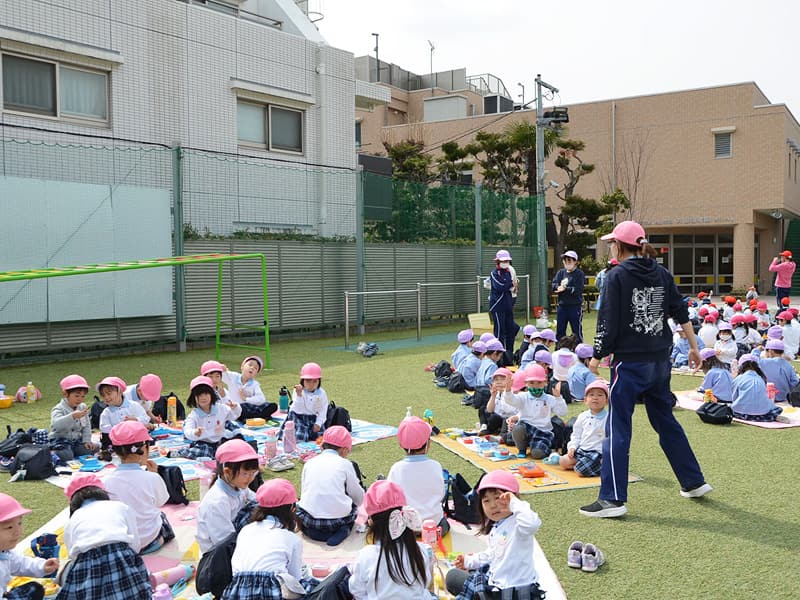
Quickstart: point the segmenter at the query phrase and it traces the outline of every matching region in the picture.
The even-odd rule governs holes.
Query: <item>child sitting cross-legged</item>
[[[241,414],[237,417],[240,422],[244,422],[249,418],[257,418],[270,419],[273,413],[279,408],[275,402],[267,402],[259,383],[256,378],[263,368],[263,362],[259,356],[248,356],[242,361],[240,373],[226,369],[222,374],[222,380],[228,387],[230,398],[241,406]]]
[[[442,466],[427,455],[429,449],[432,427],[417,416],[404,418],[398,427],[397,438],[399,445],[407,452],[404,459],[391,466],[386,480],[396,483],[404,490],[408,504],[418,512],[423,520],[430,519],[442,526],[442,536],[449,531],[449,524],[443,513],[442,504],[444,492],[444,483]]]
[[[767,394],[766,377],[760,368],[756,357],[751,354],[743,354],[739,361],[740,370],[732,385],[732,401],[731,408],[735,417],[739,419],[762,422],[775,421],[782,411],[782,407],[776,406]]]
[[[578,359],[569,369],[567,380],[573,403],[583,401],[586,386],[597,378],[590,370],[588,365],[593,355],[593,347],[587,344],[581,343],[575,347],[575,353]]]
[[[349,534],[355,521],[358,505],[362,502],[364,493],[351,461],[347,460],[352,448],[352,437],[345,427],[336,425],[326,429],[323,435],[322,452],[304,465],[301,478],[301,497],[297,507],[297,515],[304,534],[313,540],[326,542],[330,546],[336,546],[345,540]]]
[[[701,368],[705,375],[703,382],[697,391],[702,393],[707,389],[711,389],[715,398],[720,402],[730,403],[732,398],[732,377],[729,370],[725,366],[719,359],[717,353],[714,348],[706,348],[700,351],[700,356],[702,361]]]
[[[540,459],[549,454],[554,437],[551,419],[553,414],[564,417],[568,411],[566,403],[560,395],[557,384],[553,395],[544,393],[547,384],[545,371],[540,365],[534,365],[525,370],[525,383],[528,390],[508,397],[507,402],[510,406],[519,409],[519,420],[512,430],[512,436],[516,446],[519,458],[525,458],[529,446],[533,459]]]
[[[51,421],[49,439],[50,448],[56,453],[62,462],[72,460],[76,457],[93,453],[98,447],[91,439],[91,428],[89,410],[84,402],[89,388],[87,381],[81,375],[73,374],[63,378],[60,383],[63,396],[61,400],[51,411]]]
[[[605,435],[605,427],[608,415],[607,406],[609,391],[607,383],[601,379],[596,379],[586,386],[585,391],[584,402],[588,408],[577,416],[573,428],[566,455],[560,457],[559,462],[560,466],[568,471],[574,469],[579,475],[586,477],[599,476],[601,468],[603,442]]]
[[[183,427],[184,437],[190,441],[190,446],[179,451],[180,456],[193,459],[197,459],[201,457],[212,457],[216,451],[223,438],[231,438],[235,433],[226,425],[236,419],[241,413],[241,405],[234,402],[226,404],[219,402],[211,378],[204,376],[197,376],[190,382],[190,394],[187,400],[187,405],[193,409],[186,419]]]
[[[292,394],[292,400],[286,420],[295,422],[295,436],[298,441],[314,441],[321,433],[325,424],[329,402],[327,395],[321,386],[322,368],[316,363],[306,363],[300,369],[300,383],[294,386]]]

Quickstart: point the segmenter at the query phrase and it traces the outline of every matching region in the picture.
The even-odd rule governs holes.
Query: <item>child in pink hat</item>
[[[730,370],[736,367],[736,357],[738,353],[738,347],[733,336],[733,329],[730,323],[721,320],[718,327],[717,339],[713,347],[719,360]]]
[[[208,377],[212,380],[213,388],[221,402],[225,403],[234,402],[233,398],[229,396],[228,390],[225,386],[223,379],[223,375],[227,369],[225,365],[215,360],[209,360],[202,363],[200,370],[200,375]]]
[[[159,376],[151,373],[148,373],[140,378],[138,383],[127,386],[123,393],[123,399],[140,404],[147,414],[153,424],[159,421],[153,413],[154,403],[160,399],[163,385]]]
[[[23,537],[22,517],[32,511],[23,507],[16,499],[9,495],[0,493],[0,555],[0,594],[5,591],[10,580],[14,577],[45,577],[58,569],[59,563],[57,558],[46,559],[26,556],[16,551],[15,547]],[[1,597],[13,600],[26,600],[34,598],[43,598],[44,590],[41,584],[37,582],[31,582],[15,588]]]
[[[106,405],[100,416],[99,428],[101,432],[101,450],[99,458],[106,461],[111,461],[110,449],[111,444],[109,434],[114,425],[126,420],[137,420],[152,430],[154,426],[150,424],[150,418],[139,403],[126,400],[123,395],[127,386],[124,380],[115,376],[110,376],[105,378],[97,384],[96,388],[100,395],[101,399]]]
[[[293,421],[295,426],[295,436],[298,441],[315,441],[324,428],[330,403],[325,390],[321,387],[322,369],[318,363],[309,362],[303,365],[300,370],[300,381],[293,387],[292,399],[286,419],[288,421]]]
[[[317,541],[324,541],[330,546],[337,546],[347,538],[353,526],[357,513],[357,508],[363,500],[364,492],[352,462],[347,459],[352,449],[352,439],[350,433],[346,428],[337,425],[326,429],[323,435],[322,452],[304,465],[301,480],[301,498],[297,507],[297,515],[305,535]]]
[[[487,425],[486,432],[490,434],[498,434],[506,444],[513,445],[510,430],[517,421],[513,420],[510,428],[509,424],[510,420],[517,415],[519,411],[508,403],[508,399],[512,394],[520,391],[524,386],[524,371],[518,370],[520,374],[517,378],[521,383],[514,392],[514,378],[518,375],[505,368],[500,368],[494,373],[490,397],[486,409],[486,421]]]
[[[559,462],[560,466],[567,470],[574,470],[583,477],[599,476],[601,471],[603,441],[605,437],[605,427],[608,414],[607,408],[609,390],[606,382],[601,379],[595,379],[586,386],[583,403],[589,408],[578,415],[573,426],[571,437],[567,445],[567,454],[560,457]]]
[[[74,374],[64,377],[60,382],[62,397],[59,403],[51,409],[51,418],[49,440],[50,447],[64,464],[76,457],[94,453],[98,449],[98,445],[92,442],[89,409],[85,403],[85,399],[89,389],[88,381],[80,375]]]
[[[561,417],[566,416],[568,411],[566,403],[560,395],[558,383],[552,395],[544,392],[547,384],[545,370],[536,364],[525,370],[525,384],[528,390],[511,396],[507,399],[508,404],[519,410],[519,420],[512,430],[512,437],[516,446],[518,458],[524,458],[529,447],[532,459],[540,459],[549,455],[554,438],[553,427],[551,418],[554,414]]]
[[[432,428],[428,423],[416,416],[403,418],[398,428],[397,441],[406,454],[403,459],[393,464],[387,476],[387,480],[394,482],[405,491],[408,504],[416,509],[423,520],[430,519],[442,527],[443,534],[450,530],[442,508],[444,484],[442,465],[428,456]]]
[[[235,402],[241,405],[242,411],[238,420],[243,423],[250,418],[261,418],[268,420],[279,409],[276,403],[267,401],[259,383],[256,378],[263,368],[264,364],[260,357],[252,355],[245,357],[241,365],[241,373],[226,369],[222,374],[222,380],[228,388],[230,398]]]
[[[538,584],[538,577],[534,562],[534,535],[541,526],[541,520],[528,503],[519,498],[519,482],[509,471],[496,470],[488,473],[483,477],[478,487],[480,502],[478,506],[482,522],[480,532],[488,536],[488,548],[483,552],[476,554],[458,555],[454,562],[454,567],[446,575],[447,591],[461,599],[471,599],[489,591],[512,592],[524,588],[526,598],[541,599],[544,595]]]
[[[213,383],[211,379],[201,375],[193,379],[190,383],[190,393],[186,403],[192,409],[183,424],[184,438],[190,442],[188,448],[179,449],[180,456],[196,460],[202,457],[210,457],[214,455],[219,445],[225,440],[233,437],[240,432],[234,421],[241,415],[242,405],[234,402],[224,404],[220,402],[213,388]]]
[[[147,569],[138,553],[141,547],[133,511],[126,504],[110,499],[102,481],[95,474],[75,474],[64,492],[69,499],[70,518],[64,530],[64,540],[69,552],[69,564],[62,575],[61,588],[57,598],[68,600],[124,600],[149,598],[152,592]]]
[[[365,600],[399,598],[430,598],[428,588],[430,584],[432,550],[428,545],[416,541],[415,532],[422,527],[422,519],[413,506],[409,506],[402,487],[391,481],[379,480],[372,484],[365,494],[364,506],[369,518],[368,538],[374,541],[360,550],[352,566],[352,574],[349,580],[349,589],[355,600]]]
[[[263,483],[256,492],[257,505],[253,511],[250,522],[242,528],[237,537],[237,544],[231,560],[232,580],[222,595],[222,600],[259,600],[263,598],[282,598],[281,586],[292,586],[295,593],[303,595],[317,584],[316,580],[303,577],[302,539],[296,534],[297,524],[295,514],[296,492],[293,484],[286,479],[276,478]]]
[[[166,515],[160,510],[169,499],[169,493],[155,463],[149,459],[149,450],[152,439],[146,427],[137,421],[125,421],[114,426],[110,433],[112,448],[122,463],[103,481],[111,499],[123,502],[132,509],[136,517],[137,533],[142,543],[141,555],[148,554],[159,550],[163,544],[173,539],[175,535]]]

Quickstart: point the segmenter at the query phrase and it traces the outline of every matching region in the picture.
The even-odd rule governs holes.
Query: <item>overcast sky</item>
[[[429,39],[434,43],[433,71],[465,67],[468,75],[490,73],[500,77],[516,102],[524,83],[526,102],[534,98],[534,78],[537,73],[560,90],[560,100],[565,104],[755,80],[772,103],[786,103],[798,120],[800,113],[800,0],[574,0],[567,2],[524,0],[310,0],[310,8],[325,15],[317,25],[329,44],[361,55],[374,53],[374,33],[379,33],[380,58],[418,74],[430,73]]]

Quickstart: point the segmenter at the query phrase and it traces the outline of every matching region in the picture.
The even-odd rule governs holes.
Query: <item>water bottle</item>
[[[271,429],[267,431],[264,447],[264,455],[266,460],[273,458],[277,455],[277,433],[275,429]]]
[[[412,408],[413,407],[409,406],[407,408],[405,417],[408,418],[412,416]]]
[[[156,587],[154,592],[152,595],[152,600],[172,600],[173,596],[170,587],[165,583],[161,583]]]
[[[430,409],[426,409],[423,414],[423,420],[426,422],[432,427],[434,426],[434,414],[432,410]]]
[[[177,420],[177,398],[174,394],[170,394],[167,400],[167,422],[172,425],[176,424]]]
[[[427,544],[432,548],[436,547],[439,527],[433,519],[426,519],[422,522],[421,541]]]
[[[287,412],[289,405],[289,400],[290,398],[288,390],[285,386],[281,386],[279,393],[279,410],[283,412]]]
[[[283,434],[283,450],[285,454],[290,454],[296,451],[297,447],[294,421],[289,420],[285,422]]]
[[[36,389],[32,382],[28,380],[26,387],[26,401],[29,403],[34,403],[36,400]]]
[[[172,586],[182,580],[187,581],[191,579],[194,575],[195,569],[194,565],[188,565],[182,564],[171,568],[151,573],[149,577],[152,588],[157,590],[161,585]]]

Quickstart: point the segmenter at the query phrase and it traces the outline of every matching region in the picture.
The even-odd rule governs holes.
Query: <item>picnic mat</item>
[[[540,461],[535,461],[538,466],[542,467],[546,475],[541,478],[524,478],[520,476],[520,494],[528,494],[593,487],[600,487],[600,477],[582,477],[572,470],[564,470],[556,465],[547,465]],[[509,447],[511,458],[503,460],[483,457],[473,445],[463,443],[463,438],[452,439],[443,435],[439,435],[431,438],[435,442],[468,461],[477,467],[487,472],[499,469],[510,470],[516,477],[518,465],[531,462],[531,458],[519,459],[514,456],[514,447]],[[642,481],[641,477],[629,472],[629,482]]]
[[[188,505],[165,505],[162,509],[167,516],[176,534],[176,538],[162,547],[158,552],[143,557],[144,562],[151,574],[183,564],[196,566],[199,556],[199,549],[194,539],[198,502],[192,502]],[[364,533],[353,532],[343,543],[335,547],[329,547],[323,543],[310,540],[303,535],[303,562],[314,568],[326,567],[330,573],[340,566],[350,564],[366,542]],[[486,536],[476,536],[477,528],[468,529],[460,523],[451,520],[451,531],[443,539],[446,550],[465,553],[482,551],[485,547]],[[554,572],[536,539],[534,549],[534,561],[542,589],[546,591],[548,600],[565,600],[566,596]],[[67,557],[67,551],[63,544],[63,530],[69,516],[67,507],[48,522],[17,545],[16,550],[31,557],[30,541],[43,533],[56,533],[61,544],[60,557],[63,565]],[[174,595],[177,600],[190,600],[197,597],[192,579],[184,588]],[[439,558],[437,565],[437,575],[443,575],[450,566],[445,559]],[[16,586],[31,580],[19,577],[12,580],[11,585]],[[453,598],[442,590],[439,598]]]
[[[800,409],[784,403],[777,404],[783,408],[783,412],[778,417],[779,420],[771,422],[764,422],[750,421],[737,418],[732,419],[736,422],[768,429],[780,429],[796,427],[800,427]],[[677,399],[677,407],[688,410],[696,411],[703,403],[701,393],[694,390],[684,391],[675,392]]]

